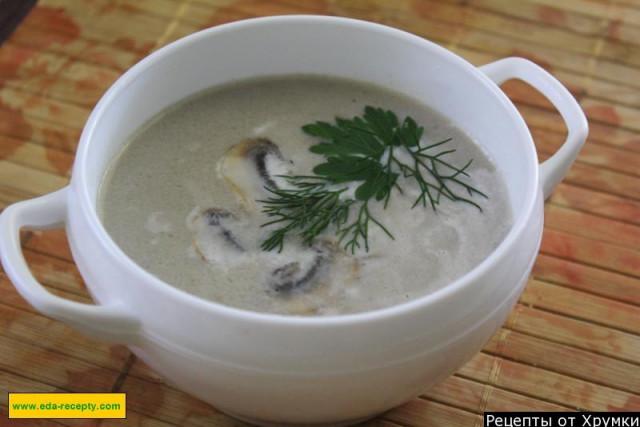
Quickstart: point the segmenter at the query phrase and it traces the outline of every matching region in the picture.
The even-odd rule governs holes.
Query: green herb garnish
[[[443,196],[448,199],[468,203],[482,211],[481,207],[469,198],[458,195],[451,184],[461,188],[471,197],[476,194],[487,198],[485,194],[461,180],[461,176],[469,176],[466,171],[473,160],[459,168],[444,160],[445,156],[457,150],[451,149],[434,152],[452,139],[448,139],[423,147],[421,140],[424,130],[409,116],[400,124],[396,115],[392,111],[366,106],[363,116],[350,119],[335,118],[335,125],[324,122],[318,122],[303,126],[302,130],[309,135],[320,138],[322,142],[312,146],[309,151],[325,156],[326,161],[313,168],[314,176],[283,176],[292,188],[282,189],[267,189],[272,195],[265,200],[259,200],[264,204],[262,212],[274,219],[262,226],[279,225],[261,245],[263,250],[282,250],[286,234],[297,231],[304,243],[311,243],[330,226],[334,226],[340,243],[345,242],[344,248],[353,252],[364,245],[365,250],[369,251],[368,236],[370,222],[374,223],[393,239],[390,231],[370,214],[369,205],[373,199],[384,202],[384,208],[388,205],[393,188],[402,193],[399,178],[414,180],[421,190],[413,205],[431,206],[434,211]],[[345,198],[344,193],[349,188],[343,184],[363,182],[356,187],[354,198]],[[357,209],[357,215],[350,217],[351,208]]]

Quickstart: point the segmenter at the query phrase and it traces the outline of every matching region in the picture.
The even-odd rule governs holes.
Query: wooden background
[[[425,395],[366,424],[370,426],[481,426],[483,411],[510,410],[640,410],[640,72],[640,1],[554,0],[414,0],[395,1],[367,0],[266,1],[248,0],[41,0],[0,50],[0,202],[3,206],[64,187],[67,183],[80,131],[94,104],[114,80],[145,55],[178,38],[213,25],[255,16],[298,13],[342,15],[388,24],[431,39],[478,65],[511,55],[527,57],[546,68],[571,89],[589,117],[591,132],[579,159],[546,206],[546,223],[542,248],[530,282],[508,321],[481,353],[455,375]],[[7,391],[127,392],[129,425],[242,425],[203,403],[171,387],[123,347],[92,341],[60,323],[41,316],[16,293],[4,274],[0,273],[0,424],[7,422]],[[35,274],[51,292],[77,301],[90,301],[71,258],[63,231],[23,233],[24,252]],[[511,82],[503,86],[529,123],[542,159],[554,152],[565,137],[562,119],[540,95],[523,84]],[[96,425],[98,420],[15,421],[19,425]],[[120,424],[124,421],[105,421],[100,424]]]

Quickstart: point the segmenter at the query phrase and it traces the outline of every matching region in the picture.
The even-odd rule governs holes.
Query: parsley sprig
[[[471,204],[482,211],[481,207],[471,199],[475,194],[487,198],[484,193],[462,180],[462,176],[469,177],[467,171],[473,160],[458,168],[444,159],[456,149],[439,149],[452,140],[448,139],[426,146],[422,145],[423,128],[410,117],[406,117],[401,124],[392,111],[366,106],[362,117],[355,117],[351,119],[335,118],[335,124],[319,121],[302,127],[303,132],[320,139],[319,143],[312,146],[309,151],[324,156],[326,161],[313,168],[314,175],[282,176],[290,185],[285,189],[266,189],[272,194],[265,200],[260,200],[263,204],[262,212],[273,219],[262,226],[279,225],[261,245],[263,250],[282,250],[286,236],[290,233],[297,232],[304,243],[311,243],[332,224],[340,243],[345,242],[344,247],[353,253],[362,246],[369,251],[369,226],[371,222],[378,226],[393,240],[393,236],[385,226],[371,215],[369,205],[374,200],[383,201],[386,209],[394,187],[398,192],[403,193],[399,178],[416,181],[420,192],[413,205],[430,206],[434,211],[442,198]],[[345,197],[348,185],[353,182],[361,182],[357,187],[353,197]],[[358,209],[355,215],[350,215],[351,208]],[[456,192],[461,189],[465,192],[465,197]]]

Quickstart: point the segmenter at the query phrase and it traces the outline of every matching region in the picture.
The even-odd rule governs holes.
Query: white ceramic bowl
[[[96,338],[127,344],[137,356],[179,387],[230,414],[262,424],[307,423],[350,423],[380,413],[415,397],[431,385],[453,373],[478,352],[507,317],[524,286],[538,250],[543,226],[543,200],[564,176],[587,136],[587,120],[568,91],[544,70],[525,59],[509,58],[478,68],[429,41],[389,27],[344,18],[309,16],[291,16],[254,19],[215,27],[187,37],[157,51],[126,72],[99,101],[83,131],[69,186],[52,194],[9,206],[0,217],[0,247],[4,268],[20,293],[40,311]],[[179,291],[146,272],[125,255],[106,233],[95,210],[98,189],[107,166],[131,133],[168,106],[203,89],[244,78],[290,73],[317,73],[367,81],[411,95],[434,107],[479,141],[505,177],[515,218],[513,227],[498,248],[471,272],[433,294],[393,307],[359,314],[314,318],[291,317],[250,312],[219,305]],[[70,301],[49,294],[30,274],[20,250],[19,231],[21,227],[40,228],[65,227],[77,265],[97,305],[93,306]],[[547,96],[565,118],[569,132],[566,142],[554,156],[539,166],[532,138],[521,116],[497,85],[508,78],[521,78]]]

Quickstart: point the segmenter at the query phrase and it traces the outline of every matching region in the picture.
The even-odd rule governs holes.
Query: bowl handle
[[[92,305],[71,301],[49,293],[35,278],[30,271],[21,250],[20,229],[24,227],[35,229],[46,229],[63,228],[67,212],[67,196],[68,186],[55,192],[33,199],[14,204],[6,208],[0,216],[0,256],[5,272],[21,295],[34,307],[48,316],[66,323],[93,338],[119,343],[135,345],[139,338],[141,328],[140,321],[126,311],[122,304]]]
[[[479,67],[482,72],[497,85],[514,78],[524,81],[542,93],[555,107],[564,119],[568,132],[565,142],[556,153],[539,166],[539,177],[544,198],[548,198],[559,183],[565,176],[576,158],[587,137],[588,131],[588,124],[584,113],[575,99],[570,93],[558,80],[545,70],[531,61],[521,58],[512,57],[499,60]]]

